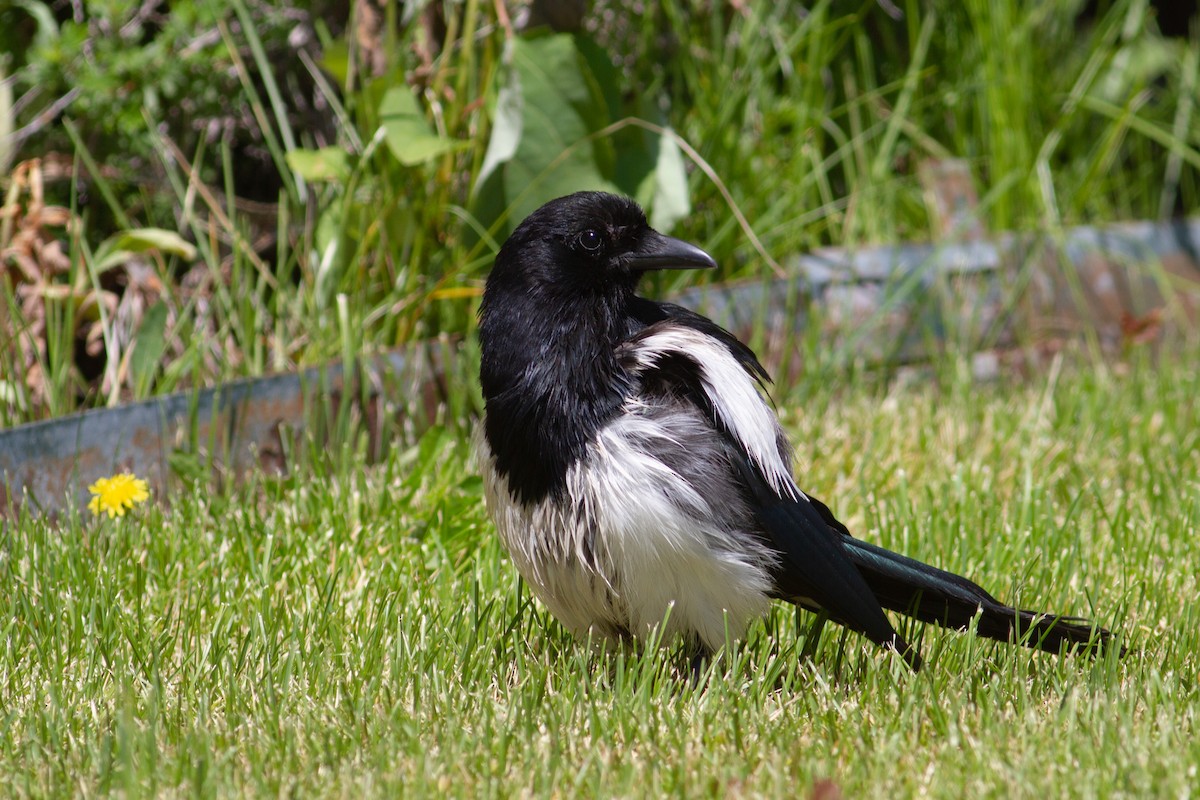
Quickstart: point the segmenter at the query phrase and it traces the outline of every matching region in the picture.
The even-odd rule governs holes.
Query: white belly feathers
[[[639,639],[666,620],[664,641],[685,633],[713,650],[743,635],[748,622],[766,611],[771,583],[767,573],[774,555],[746,530],[751,516],[739,497],[710,488],[731,485],[730,466],[722,461],[714,434],[696,413],[687,410],[641,407],[634,403],[600,432],[584,458],[569,469],[565,497],[549,497],[527,506],[515,502],[481,435],[478,444],[487,502],[500,536],[522,576],[557,619],[576,635]]]

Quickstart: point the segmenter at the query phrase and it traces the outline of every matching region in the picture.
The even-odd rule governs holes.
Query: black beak
[[[718,265],[713,258],[704,251],[696,246],[678,239],[661,234],[651,229],[645,234],[635,250],[625,255],[626,266],[631,270],[639,272],[657,269],[675,269],[714,268]]]

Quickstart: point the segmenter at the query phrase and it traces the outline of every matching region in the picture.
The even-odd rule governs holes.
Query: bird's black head
[[[515,230],[499,251],[488,285],[506,283],[537,292],[573,295],[632,291],[640,274],[648,270],[671,268],[711,268],[717,265],[708,254],[693,245],[664,235],[651,228],[637,203],[627,198],[600,192],[580,192],[548,202],[527,217]]]
[[[498,471],[508,479],[510,488],[526,503],[563,489],[568,468],[582,456],[597,429],[619,412],[628,387],[617,353],[621,340],[665,315],[656,303],[633,296],[639,274],[650,269],[715,267],[713,259],[697,247],[652,230],[638,204],[626,198],[598,192],[583,192],[556,199],[536,210],[518,226],[499,251],[480,306],[481,384],[486,405],[486,436]]]

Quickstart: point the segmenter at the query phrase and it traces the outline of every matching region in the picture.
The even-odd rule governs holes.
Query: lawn
[[[848,797],[1186,797],[1200,790],[1200,675],[1196,564],[1200,562],[1200,379],[1195,345],[1159,359],[1140,349],[1109,363],[1071,354],[1035,378],[979,384],[951,366],[903,382],[866,375],[810,378],[779,394],[779,409],[797,446],[799,483],[827,501],[858,535],[971,576],[1002,597],[1033,607],[1092,616],[1117,632],[1130,650],[1126,658],[1060,658],[928,628],[919,634],[927,667],[913,676],[894,657],[831,625],[811,642],[811,617],[781,606],[692,683],[677,652],[603,653],[571,640],[520,585],[486,518],[465,425],[435,428],[377,465],[346,461],[282,480],[259,477],[224,493],[198,488],[152,499],[123,518],[17,519],[0,533],[0,796],[130,796],[808,796],[819,781],[831,781]]]
[[[401,436],[381,464],[317,441],[299,449],[292,474],[213,487],[182,462],[164,489],[122,518],[16,516],[0,526],[0,797],[784,796],[909,797],[1199,796],[1200,560],[1200,341],[1152,350],[1130,334],[1119,353],[1075,341],[1044,371],[972,381],[969,340],[936,343],[955,356],[907,370],[832,357],[818,327],[811,325],[776,403],[797,448],[797,477],[859,536],[972,577],[1006,601],[1091,618],[1117,632],[1128,656],[1061,658],[933,629],[915,629],[927,666],[917,675],[861,638],[780,606],[691,681],[681,652],[609,653],[572,640],[532,599],[496,542],[470,455],[474,381],[457,372],[440,427]],[[968,229],[1058,239],[1073,225],[1180,218],[1200,207],[1200,50],[1148,2],[782,3],[597,0],[576,29],[526,30],[508,13],[524,3],[74,2],[27,0],[0,12],[0,428],[433,341],[474,343],[477,300],[499,243],[524,210],[567,190],[608,187],[648,200],[662,230],[701,244],[721,262],[720,281],[775,278],[779,263],[821,247],[953,240],[963,232],[930,202],[929,177],[948,162],[969,176]],[[684,287],[679,275],[651,284],[656,296]],[[1051,346],[1034,331],[1021,331],[1021,345]]]

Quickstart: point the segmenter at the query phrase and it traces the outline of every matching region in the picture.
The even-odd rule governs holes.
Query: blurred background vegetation
[[[937,239],[922,171],[948,159],[964,159],[979,199],[979,224],[984,230],[1054,231],[1068,225],[1135,218],[1163,219],[1193,212],[1200,194],[1200,129],[1195,4],[1119,0],[850,2],[572,0],[560,2],[328,0],[308,2],[232,1],[11,0],[0,11],[0,427],[442,335],[464,336],[495,248],[515,222],[545,199],[581,188],[606,188],[634,195],[649,207],[655,225],[703,244],[723,263],[720,279],[768,276],[774,260],[819,246]]]

